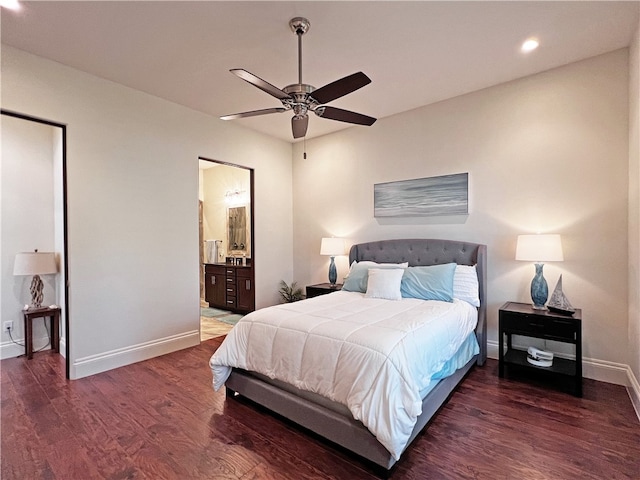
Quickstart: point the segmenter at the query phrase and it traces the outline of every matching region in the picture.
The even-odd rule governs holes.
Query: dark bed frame
[[[456,241],[427,239],[395,239],[352,245],[349,256],[349,262],[370,260],[380,263],[393,263],[408,262],[410,266],[425,266],[455,262],[462,265],[476,265],[479,282],[480,303],[476,333],[481,352],[472,358],[466,365],[438,383],[423,400],[423,408],[405,450],[449,397],[474,364],[484,365],[487,353],[486,324],[486,245]],[[226,383],[227,396],[232,397],[238,394],[249,399],[366,459],[387,471],[397,462],[362,423],[331,408],[295,394],[295,387],[290,387],[285,390],[244,370],[234,369]]]

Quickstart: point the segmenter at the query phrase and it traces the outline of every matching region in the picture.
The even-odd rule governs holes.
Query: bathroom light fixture
[[[523,43],[521,47],[521,51],[527,53],[532,51],[539,47],[539,41],[533,38],[529,38],[531,39],[528,39]]]
[[[341,255],[345,255],[345,244],[342,238],[331,237],[329,238],[322,238],[320,254],[330,256],[330,264],[328,277],[331,285],[335,285],[337,280],[337,271],[334,260],[335,256]]]
[[[228,198],[232,198],[237,197],[245,193],[245,190],[236,189],[234,190],[230,190],[225,192],[225,197]]]
[[[535,262],[535,268],[536,272],[531,284],[531,295],[534,309],[542,310],[546,310],[545,304],[548,297],[548,286],[543,274],[543,262],[548,261],[563,261],[563,254],[560,234],[535,234],[533,235],[519,235],[517,240],[516,253],[516,260]]]
[[[0,0],[0,6],[8,9],[15,10],[19,10],[21,7],[20,3],[16,0]]]
[[[17,253],[15,257],[14,269],[13,276],[29,275],[33,275],[30,291],[32,297],[30,308],[41,308],[43,299],[43,283],[39,275],[52,274],[57,273],[57,266],[54,252],[38,252],[37,250],[34,252],[29,252]]]
[[[226,191],[224,197],[225,203],[229,205],[240,205],[248,203],[246,192],[247,191],[236,188],[237,189]]]

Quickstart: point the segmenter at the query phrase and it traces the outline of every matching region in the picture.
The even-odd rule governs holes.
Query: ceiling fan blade
[[[249,72],[243,69],[231,69],[230,72],[267,93],[281,100],[288,99],[292,98],[288,94],[271,84]]]
[[[315,113],[319,116],[323,118],[356,124],[370,126],[378,119],[358,113],[329,106],[323,106],[316,108]]]
[[[326,85],[312,92],[311,95],[319,104],[325,104],[352,92],[369,84],[372,81],[362,72],[358,72]]]
[[[275,113],[280,113],[285,111],[288,109],[281,107],[272,108],[257,110],[221,116],[220,119],[225,120],[230,120],[250,117],[268,114]]]
[[[300,138],[305,136],[307,131],[309,118],[307,114],[303,117],[292,117],[292,130],[294,138]]]

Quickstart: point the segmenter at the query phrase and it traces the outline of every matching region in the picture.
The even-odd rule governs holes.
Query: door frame
[[[250,200],[249,204],[250,208],[250,217],[249,221],[250,225],[250,230],[251,260],[253,268],[254,302],[256,297],[255,286],[256,284],[255,279],[256,273],[255,269],[256,265],[255,260],[256,255],[255,254],[255,172],[254,168],[223,161],[213,159],[201,156],[198,156],[198,162],[200,160],[237,168],[249,171],[250,176],[249,181],[249,186]]]
[[[69,287],[70,283],[69,279],[68,262],[68,229],[67,196],[67,125],[61,123],[21,113],[3,109],[0,109],[0,114],[15,118],[47,125],[61,129],[62,139],[62,209],[63,223],[62,227],[63,241],[63,261],[61,266],[63,270],[65,282],[63,286],[63,292],[65,303],[64,319],[65,331],[65,375],[68,380],[70,377],[70,350],[71,338],[69,325],[70,323]]]

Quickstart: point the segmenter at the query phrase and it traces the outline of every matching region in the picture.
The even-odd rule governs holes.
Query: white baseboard
[[[628,369],[628,375],[629,383],[627,388],[631,401],[639,420],[640,420],[640,384],[638,380],[634,375],[630,367]]]
[[[14,358],[25,354],[24,338],[15,339],[15,341],[24,345],[19,345],[10,341],[0,344],[0,359]],[[50,349],[48,336],[37,338],[33,338],[33,348],[34,352],[41,349],[46,350]]]
[[[70,375],[71,379],[78,379],[155,357],[200,344],[200,333],[198,329],[188,332],[105,352],[77,359],[73,362],[70,368]]]

